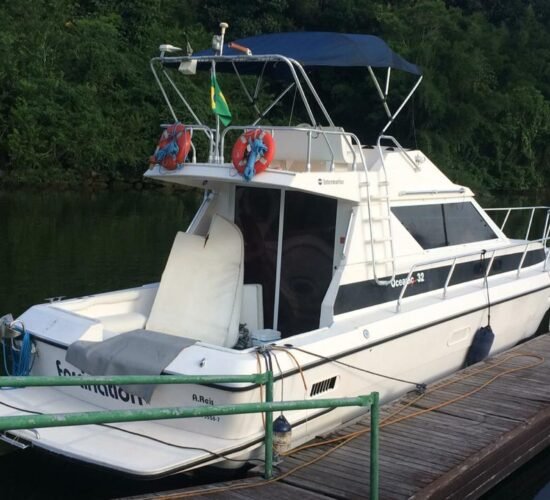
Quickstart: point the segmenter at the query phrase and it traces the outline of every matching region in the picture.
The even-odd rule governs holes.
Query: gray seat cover
[[[185,348],[193,345],[196,341],[188,338],[160,333],[148,330],[140,329],[121,334],[101,342],[77,341],[69,345],[66,356],[66,361],[86,373],[92,375],[160,375],[163,371],[176,357]],[[125,390],[140,397],[149,403],[156,385],[131,385],[121,387]]]

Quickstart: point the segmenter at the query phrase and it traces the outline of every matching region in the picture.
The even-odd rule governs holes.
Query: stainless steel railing
[[[550,207],[546,206],[531,206],[529,207],[517,207],[495,208],[489,208],[484,210],[487,212],[506,212],[504,219],[499,229],[504,232],[505,227],[510,218],[511,213],[514,212],[529,211],[529,221],[527,227],[526,233],[524,238],[527,240],[531,231],[532,226],[536,211],[541,210],[546,211],[545,218],[545,222],[543,228],[542,239],[548,231],[548,227],[550,216]]]
[[[343,131],[309,127],[268,126],[250,126],[234,125],[225,128],[221,134],[220,143],[220,147],[221,155],[220,162],[224,163],[224,154],[226,137],[229,132],[236,131],[264,130],[270,132],[276,140],[277,131],[289,131],[300,134],[306,135],[306,141],[303,158],[305,160],[307,173],[311,171],[312,153],[312,140],[322,136],[329,152],[327,160],[331,162],[327,171],[334,171],[335,165],[337,159],[333,146],[328,137],[340,137],[344,139],[346,148],[352,156],[351,170],[355,171],[357,167],[357,157],[363,155],[358,155],[356,148],[360,150],[361,145],[358,139],[354,134]],[[300,157],[292,159],[300,161]],[[364,158],[360,159],[364,162]]]
[[[410,157],[395,137],[387,135],[379,135],[377,142],[377,148],[382,166],[384,170],[386,169],[384,156],[381,143],[383,140],[390,141],[400,154],[412,167],[416,171],[420,170],[419,165],[412,159]]]
[[[451,266],[447,275],[442,294],[442,299],[446,298],[448,287],[456,267],[457,261],[475,256],[479,256],[482,252],[485,257],[489,253],[491,256],[487,268],[483,277],[483,287],[488,278],[495,258],[499,252],[503,254],[509,250],[515,248],[523,247],[523,252],[516,270],[516,279],[519,278],[530,245],[542,244],[545,248],[548,240],[548,229],[545,236],[537,240],[532,240],[485,250],[478,250],[453,256],[445,257],[419,262],[412,265],[397,300],[396,308],[396,312],[400,312],[402,301],[408,288],[409,283],[411,283],[414,272],[420,267],[424,268],[436,264],[446,262],[452,262]],[[548,261],[550,253],[547,252],[544,262],[543,271],[547,271]]]

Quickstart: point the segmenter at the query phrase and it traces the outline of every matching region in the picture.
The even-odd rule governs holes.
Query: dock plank
[[[301,500],[326,500],[335,498],[324,494],[297,488],[289,484],[285,484],[280,482],[266,483],[264,479],[260,477],[251,477],[251,478],[212,484],[208,484],[180,489],[127,497],[118,500],[176,500],[186,498],[200,498],[238,500],[249,499],[256,499],[261,497],[270,498],[275,498],[285,500],[293,500],[297,498]]]

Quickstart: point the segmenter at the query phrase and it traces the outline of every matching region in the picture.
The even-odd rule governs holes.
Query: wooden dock
[[[409,394],[397,401],[382,407],[380,438],[380,499],[425,498],[448,498],[463,499],[479,497],[550,444],[550,334],[545,334],[508,351],[430,385],[424,395]],[[228,499],[276,498],[280,499],[367,498],[369,489],[369,420],[368,416],[316,441],[337,440],[329,444],[300,449],[284,459],[274,480],[266,481],[259,477],[148,495],[147,498],[170,499],[194,497]]]

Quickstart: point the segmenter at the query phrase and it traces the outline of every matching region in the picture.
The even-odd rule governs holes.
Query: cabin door
[[[337,200],[296,191],[259,188],[236,187],[235,221],[243,233],[245,245],[244,283],[260,283],[263,289],[264,327],[280,330],[284,338],[289,336],[318,328],[322,301],[332,278],[333,270]]]
[[[273,328],[274,322],[274,314],[277,262],[281,196],[281,191],[276,189],[237,187],[235,195],[235,223],[242,230],[244,241],[244,284],[261,284],[263,296],[264,328]]]

